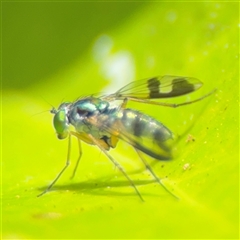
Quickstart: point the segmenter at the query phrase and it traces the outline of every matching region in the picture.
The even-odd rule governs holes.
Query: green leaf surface
[[[135,238],[157,238],[161,239],[180,238],[208,238],[239,239],[239,78],[238,3],[152,3],[142,8],[118,26],[99,35],[73,65],[61,70],[41,83],[34,84],[30,87],[19,90],[13,88],[3,89],[2,144],[2,239],[32,239]],[[110,151],[111,155],[123,166],[136,185],[145,201],[141,201],[125,178],[97,148],[83,143],[83,154],[77,174],[73,180],[69,180],[78,154],[77,143],[73,141],[71,159],[72,163],[50,192],[40,197],[35,197],[44,190],[64,166],[67,153],[67,140],[60,141],[56,138],[52,125],[52,115],[45,111],[51,108],[43,98],[55,106],[63,101],[72,101],[87,94],[110,91],[110,93],[125,85],[127,81],[166,74],[195,77],[204,82],[203,89],[193,94],[169,101],[176,103],[195,99],[217,88],[214,94],[200,102],[175,109],[139,104],[130,104],[130,106],[145,112],[167,125],[177,135],[181,136],[178,146],[176,159],[168,162],[161,162],[148,158],[154,171],[160,178],[169,191],[178,196],[178,201],[155,181],[144,168],[136,153],[125,142],[119,142],[117,148]]]

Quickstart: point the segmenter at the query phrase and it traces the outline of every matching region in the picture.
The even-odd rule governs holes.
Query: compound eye
[[[57,137],[60,139],[64,139],[68,136],[69,130],[68,132],[69,126],[65,110],[59,110],[54,116],[53,120],[53,124],[57,134]]]

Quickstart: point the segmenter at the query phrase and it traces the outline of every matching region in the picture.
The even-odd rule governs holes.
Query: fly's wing
[[[111,141],[111,136],[119,138],[152,157],[161,160],[168,160],[174,157],[172,153],[173,146],[176,141],[174,141],[172,132],[169,129],[159,122],[150,117],[132,109],[124,109],[125,105],[116,113],[111,112],[110,122],[106,115],[99,116],[96,123],[89,123],[95,126],[96,129],[101,129],[104,135],[105,132],[109,141]],[[108,101],[123,100],[127,98],[132,100],[137,99],[143,100],[142,102],[149,100],[147,99],[168,98],[175,97],[190,93],[200,88],[203,84],[198,79],[189,77],[183,77],[166,75],[166,76],[157,77],[133,82],[125,86],[113,94],[101,97],[102,100]],[[147,102],[151,104],[151,101]]]
[[[168,98],[175,97],[190,93],[200,88],[204,84],[200,80],[191,77],[187,77],[173,76],[167,75],[165,76],[161,76],[148,79],[141,80],[133,82],[125,86],[113,94],[103,97],[105,99],[109,101],[122,100],[126,98],[137,99],[147,99]]]

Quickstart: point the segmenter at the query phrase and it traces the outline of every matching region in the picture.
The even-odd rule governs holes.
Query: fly
[[[72,137],[77,137],[79,148],[79,155],[72,177],[74,177],[82,155],[81,141],[92,145],[96,145],[121,172],[129,182],[142,201],[144,201],[138,189],[123,168],[108,152],[111,148],[115,148],[119,140],[123,140],[134,148],[147,169],[161,186],[175,197],[178,198],[166,188],[143,157],[143,153],[155,159],[166,161],[172,159],[172,145],[174,141],[174,135],[165,125],[151,117],[139,111],[127,107],[128,101],[132,101],[174,108],[197,102],[212,94],[215,90],[195,100],[178,104],[164,103],[152,101],[152,99],[170,98],[185,95],[197,90],[204,84],[196,78],[189,77],[169,76],[169,75],[132,82],[112,94],[98,97],[90,96],[79,99],[73,102],[65,102],[60,105],[58,109],[53,108],[50,113],[54,114],[53,123],[58,139],[68,138],[68,145],[67,160],[64,167],[45,191],[37,196],[41,196],[50,190],[63,173],[70,163],[71,141]],[[111,105],[117,100],[123,101],[120,105]],[[70,130],[70,126],[74,126],[74,130]]]

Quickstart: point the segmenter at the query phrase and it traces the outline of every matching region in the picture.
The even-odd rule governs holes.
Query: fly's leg
[[[146,168],[152,175],[161,186],[169,193],[175,198],[178,200],[179,200],[179,198],[166,188],[166,187],[157,176],[151,168],[147,161],[146,161],[142,155],[142,154],[139,150],[135,148],[136,151],[140,158],[144,164]]]
[[[76,163],[73,173],[71,177],[71,179],[73,179],[76,173],[80,160],[82,156],[82,152],[81,141],[80,142],[79,138],[77,138],[78,142],[79,152],[79,156]]]
[[[217,89],[214,89],[214,90],[203,96],[197,99],[190,101],[182,103],[177,104],[157,102],[147,99],[140,99],[132,97],[127,97],[127,101],[128,100],[136,102],[144,103],[149,104],[163,106],[168,107],[175,108],[186,105],[192,104],[196,102],[200,101],[209,96],[213,94]],[[125,102],[125,99],[124,100]]]
[[[36,196],[39,197],[48,192],[53,186],[61,176],[66,169],[68,167],[70,163],[70,159],[71,145],[71,134],[69,135],[68,150],[67,155],[67,159],[66,163],[64,167],[53,181],[48,187],[49,188],[45,188],[47,189],[45,190],[40,194]]]
[[[88,134],[88,135],[91,139],[96,145],[97,146],[98,146],[103,152],[111,161],[122,173],[126,178],[134,189],[141,200],[144,202],[144,200],[141,195],[134,183],[127,174],[120,164],[105,150],[91,134]]]

